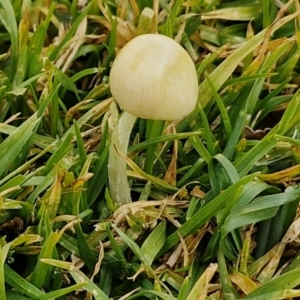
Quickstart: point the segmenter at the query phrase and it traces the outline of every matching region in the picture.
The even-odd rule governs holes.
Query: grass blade
[[[179,242],[179,238],[177,232],[178,232],[184,237],[198,229],[207,221],[212,217],[217,214],[220,208],[224,206],[225,203],[235,195],[238,188],[250,182],[255,178],[257,174],[251,174],[241,179],[225,190],[202,208],[196,213],[176,231],[168,237],[165,244],[159,254],[160,255],[171,249],[173,247]]]
[[[22,148],[30,138],[33,132],[35,127],[41,120],[37,118],[37,114],[34,114],[26,121],[21,125],[4,141],[0,145],[0,155],[1,159],[0,164],[0,176],[4,174],[4,172],[8,169],[10,165],[19,154],[21,152]]]
[[[11,54],[11,61],[9,69],[9,76],[11,83],[16,73],[16,72],[18,61],[18,30],[15,16],[13,7],[10,1],[8,0],[1,0],[0,2],[1,6],[5,9],[0,9],[0,17],[1,23],[5,26],[7,30],[10,34],[10,39],[12,47]]]

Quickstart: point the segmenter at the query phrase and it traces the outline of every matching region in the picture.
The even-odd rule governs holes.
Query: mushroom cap
[[[121,107],[127,112],[140,118],[158,120],[174,120],[183,118],[193,111],[196,105],[198,97],[198,80],[195,66],[191,58],[188,54],[179,44],[169,37],[157,34],[145,34],[137,37],[130,41],[121,49],[113,63],[110,74],[110,87],[112,95]]]

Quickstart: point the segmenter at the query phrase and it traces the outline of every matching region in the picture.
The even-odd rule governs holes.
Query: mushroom
[[[110,86],[111,92],[114,98],[124,111],[117,124],[113,132],[109,156],[108,172],[109,180],[109,184],[111,196],[117,206],[131,202],[130,191],[127,180],[126,168],[126,164],[117,152],[115,148],[126,154],[129,140],[129,136],[137,117],[146,119],[157,120],[176,120],[181,119],[193,111],[196,105],[198,97],[198,80],[195,66],[191,58],[188,54],[179,44],[169,37],[157,34],[144,34],[135,38],[128,43],[121,49],[113,63],[110,74]]]

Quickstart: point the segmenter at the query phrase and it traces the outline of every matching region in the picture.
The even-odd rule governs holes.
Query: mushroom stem
[[[120,156],[116,150],[116,147],[121,153],[127,154],[129,139],[132,128],[137,118],[130,113],[124,112],[118,121],[114,130],[112,134],[112,139],[109,151],[108,174],[110,193],[112,198],[117,206],[120,207],[120,206],[131,202],[130,189],[128,184],[126,163]]]

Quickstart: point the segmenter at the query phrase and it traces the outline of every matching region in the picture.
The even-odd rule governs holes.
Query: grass
[[[222,299],[295,299],[300,296],[299,203],[300,148],[299,137],[300,105],[299,82],[299,37],[300,7],[298,1],[192,1],[124,0],[60,1],[0,0],[0,295],[0,300],[19,299],[165,299],[169,300]],[[199,101],[196,111],[178,122],[157,123],[159,130],[154,134],[152,121],[138,119],[131,134],[128,154],[119,153],[128,165],[127,173],[133,202],[117,208],[109,192],[107,167],[112,133],[120,111],[110,94],[109,83],[110,67],[119,49],[136,35],[155,31],[173,38],[181,44],[194,60],[199,80]]]

